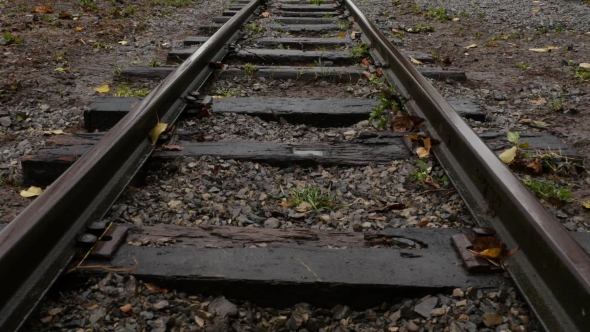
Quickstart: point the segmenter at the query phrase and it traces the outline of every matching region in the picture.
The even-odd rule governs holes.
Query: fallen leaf
[[[540,159],[536,158],[534,161],[526,165],[526,169],[531,171],[534,174],[538,174],[542,173],[542,165],[540,161]]]
[[[270,15],[271,14],[267,11],[263,12],[262,12],[260,16],[264,18],[268,18]]]
[[[53,10],[45,6],[40,6],[35,8],[34,12],[39,13],[53,13]]]
[[[547,100],[544,98],[540,98],[536,100],[533,100],[530,102],[534,105],[539,105],[547,103]]]
[[[416,153],[419,157],[420,158],[428,157],[429,155],[429,151],[428,151],[423,147],[419,147],[416,149]]]
[[[430,222],[426,219],[423,220],[417,224],[415,224],[419,227],[423,227],[428,226],[426,225]]]
[[[63,11],[59,13],[58,18],[61,19],[67,19],[71,18],[71,14],[70,14],[67,12]]]
[[[356,32],[354,31],[350,34],[350,38],[354,40],[355,38],[356,40]]]
[[[370,66],[371,63],[369,59],[368,58],[364,58],[361,62],[361,66],[364,67]]]
[[[95,90],[95,91],[99,93],[106,93],[110,91],[109,86],[106,84],[103,85],[99,87],[93,89]]]
[[[363,70],[362,75],[366,77],[364,78],[371,79],[372,75],[369,71],[364,71]]]
[[[48,310],[47,314],[51,316],[54,316],[62,312],[63,310],[64,309],[59,307],[57,308],[52,308]]]
[[[473,44],[469,45],[463,48],[469,49],[473,48],[477,48],[478,45],[476,44]]]
[[[291,204],[290,204],[286,202],[282,202],[278,205],[285,207],[291,207]]]
[[[531,48],[528,50],[535,52],[542,52],[540,53],[550,52],[550,49],[548,48]]]
[[[410,57],[410,61],[415,64],[420,65],[421,65],[424,63],[412,57]]]
[[[490,41],[485,45],[488,47],[498,47],[499,45],[499,43],[495,41]]]
[[[391,126],[392,131],[397,132],[408,132],[412,130],[417,127],[424,122],[424,119],[416,116],[408,115],[401,115],[399,114],[394,117],[392,121]]]
[[[347,35],[345,33],[341,32],[336,36],[339,38],[343,38]]]
[[[478,255],[487,258],[492,259],[496,259],[500,258],[503,250],[503,248],[489,248],[491,249],[486,249],[478,253]]]
[[[382,68],[376,68],[376,73],[374,74],[378,77],[381,77],[382,75]]]
[[[81,26],[77,26],[75,29],[75,31],[82,31],[83,29],[83,27]]]
[[[43,134],[48,135],[60,135],[64,134],[63,130],[50,130],[48,131],[43,131]]]
[[[163,145],[162,148],[164,150],[176,151],[180,151],[184,150],[184,147],[177,145]]]
[[[429,152],[430,152],[431,146],[431,142],[430,138],[424,138],[422,139],[424,146],[424,148]]]
[[[127,313],[132,310],[132,308],[131,304],[126,304],[120,307],[121,312],[126,313]]]
[[[129,43],[127,41],[123,40],[122,41],[118,41],[118,44],[122,45],[126,45]]]
[[[61,72],[68,71],[69,69],[69,67],[64,67],[66,68],[60,67],[56,67],[54,71]]]
[[[159,293],[164,293],[164,294],[169,292],[168,289],[162,288],[159,287],[152,284],[146,283],[144,283],[145,287],[149,290]]]
[[[158,122],[156,126],[151,129],[149,133],[149,137],[151,138],[152,144],[153,145],[156,143],[160,135],[167,129],[168,125],[169,124]]]
[[[551,51],[552,50],[556,50],[562,48],[558,46],[546,46],[547,49]]]
[[[458,21],[461,19],[459,17],[455,17],[451,20],[454,21]]]
[[[509,164],[510,163],[515,159],[516,155],[517,147],[515,146],[511,148],[507,150],[506,150],[499,155],[499,157],[505,164]]]
[[[590,69],[590,63],[581,63],[580,62],[579,67],[583,68]]]
[[[42,191],[42,189],[38,187],[32,186],[26,190],[21,191],[20,194],[23,197],[29,198],[30,197],[35,197],[41,195]]]
[[[587,209],[590,209],[590,201],[585,201],[587,202],[582,202],[583,207]]]

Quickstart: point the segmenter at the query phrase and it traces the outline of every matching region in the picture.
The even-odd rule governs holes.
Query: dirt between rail
[[[83,109],[99,94],[93,89],[108,84],[110,91],[105,94],[132,93],[141,89],[148,91],[155,86],[155,82],[135,84],[118,82],[114,79],[119,69],[133,65],[163,64],[170,49],[180,46],[183,38],[191,34],[198,25],[209,23],[212,17],[219,14],[229,2],[224,0],[203,1],[199,0],[134,0],[26,1],[0,0],[0,222],[10,222],[31,200],[20,197],[21,186],[20,157],[43,146],[49,135],[43,135],[43,131],[60,130],[67,132],[78,132],[83,130]]]

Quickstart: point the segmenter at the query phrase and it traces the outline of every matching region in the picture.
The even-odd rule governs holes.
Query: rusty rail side
[[[76,235],[84,229],[86,223],[101,219],[154,149],[147,134],[158,122],[173,123],[186,105],[180,98],[186,93],[200,87],[213,70],[209,68],[210,61],[220,61],[227,52],[226,44],[237,38],[239,29],[261,4],[262,0],[253,0],[234,16],[176,70],[161,83],[95,145],[8,225],[0,233],[0,284],[4,285],[0,297],[0,331],[17,331],[22,325],[55,280],[62,272],[72,257]]]
[[[390,77],[399,92],[412,99],[414,111],[427,120],[430,134],[440,139],[443,143],[433,148],[437,158],[448,173],[456,188],[466,202],[478,223],[492,226],[509,247],[520,246],[520,252],[507,260],[508,271],[546,329],[550,331],[587,331],[590,324],[590,258],[554,217],[547,212],[539,202],[468,126],[435,89],[361,12],[351,0],[343,0],[346,6],[372,45],[387,62],[394,75]]]

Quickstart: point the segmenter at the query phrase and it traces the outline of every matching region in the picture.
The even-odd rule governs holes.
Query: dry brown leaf
[[[343,38],[347,35],[345,33],[341,32],[336,36],[339,38]]]
[[[543,168],[542,167],[542,163],[541,165],[540,159],[536,158],[534,161],[526,165],[526,169],[531,171],[534,174],[538,174],[542,173]]]
[[[408,132],[412,130],[417,127],[424,122],[424,119],[416,116],[408,115],[403,115],[399,114],[394,117],[392,121],[391,126],[392,131],[397,132]]]
[[[29,198],[30,197],[35,197],[41,195],[42,191],[42,189],[38,187],[32,186],[26,190],[22,190],[19,194],[23,197]]]
[[[167,129],[168,125],[169,124],[158,122],[156,126],[151,129],[149,133],[149,137],[151,138],[152,144],[153,145],[156,143],[160,135]]]
[[[79,31],[78,32],[83,30],[83,27],[81,26],[77,26],[75,29],[75,31]]]
[[[490,41],[485,45],[488,47],[498,47],[499,45],[499,43],[495,41]]]
[[[371,63],[369,59],[368,58],[364,58],[361,62],[361,66],[364,67],[370,66]]]
[[[124,305],[119,308],[123,313],[127,313],[132,310],[132,308],[131,304],[126,304]]]
[[[371,73],[367,71],[363,71],[362,74],[364,77],[365,75],[365,78],[369,79],[373,76],[372,75]]]
[[[476,48],[477,48],[478,45],[474,43],[474,44],[469,45],[463,48],[469,49]]]
[[[291,204],[290,204],[286,202],[282,202],[278,205],[285,207],[291,207]]]
[[[101,86],[93,89],[95,90],[95,91],[99,93],[106,93],[110,91],[109,85],[105,84]]]
[[[424,146],[424,148],[429,152],[430,152],[431,146],[431,139],[429,138],[424,138],[422,139]]]
[[[416,225],[419,227],[424,227],[428,225],[429,221],[426,219],[423,220]]]
[[[410,61],[415,64],[420,65],[421,65],[424,63],[412,57],[410,57]]]
[[[145,287],[149,290],[159,293],[163,293],[165,294],[169,292],[168,289],[158,287],[158,286],[152,284],[146,283],[144,283]]]
[[[36,7],[34,11],[32,12],[39,13],[53,13],[53,10],[45,6],[39,6],[41,7]]]
[[[376,74],[375,72],[376,77],[381,77],[382,75],[382,68],[376,68]]]
[[[260,16],[264,18],[268,18],[270,15],[271,14],[267,11],[263,12],[262,12]]]
[[[423,147],[419,147],[416,149],[416,153],[419,157],[420,158],[428,157],[430,152]]]
[[[69,19],[71,18],[71,14],[67,12],[63,11],[61,11],[59,15],[58,14],[59,19]]]

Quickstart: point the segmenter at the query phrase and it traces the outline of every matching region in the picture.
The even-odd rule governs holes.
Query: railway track
[[[100,98],[85,115],[85,125],[91,133],[58,137],[50,146],[22,159],[24,173],[32,183],[51,186],[0,233],[0,280],[9,287],[1,296],[0,330],[12,331],[21,328],[51,286],[72,266],[83,260],[83,266],[104,266],[124,261],[119,268],[145,280],[170,287],[255,301],[261,305],[288,306],[301,301],[323,306],[354,302],[357,307],[370,307],[392,298],[424,295],[461,288],[501,287],[509,282],[497,273],[474,273],[498,269],[485,259],[473,258],[465,232],[477,237],[496,234],[508,248],[520,247],[503,265],[538,319],[541,327],[551,331],[582,331],[589,325],[589,258],[583,247],[587,241],[583,236],[571,237],[489,148],[498,135],[477,136],[462,119],[483,116],[468,100],[445,101],[425,78],[466,80],[462,71],[415,68],[409,61],[432,62],[432,56],[414,51],[398,51],[399,40],[386,38],[350,1],[320,5],[297,1],[268,3],[239,0],[208,26],[199,27],[200,36],[185,39],[186,48],[170,51],[169,60],[181,64],[177,67],[133,67],[122,70],[124,79],[164,79],[146,98]],[[419,188],[418,195],[375,181],[365,189],[346,182],[352,168],[387,179],[416,158],[417,148],[428,149],[426,138],[434,143],[430,149],[441,176],[443,168],[463,202],[446,210],[468,209],[470,214],[436,212],[426,217],[407,209],[410,222],[399,228],[384,226],[388,217],[394,222],[401,212],[391,212],[419,196],[425,203],[453,193],[450,183],[436,189]],[[167,200],[167,207],[178,212],[159,213],[159,220],[126,211],[129,201],[134,211],[151,208],[137,203],[127,186],[135,178],[152,179],[162,175],[139,170],[147,163],[172,166],[171,172],[189,174],[185,198]],[[376,131],[365,123],[373,108],[394,102],[425,121],[400,124],[414,134],[423,132],[413,143],[406,132]],[[248,196],[253,187],[241,186],[241,172],[253,175],[249,183],[260,184],[265,198]],[[296,193],[318,189],[323,197],[298,206]],[[248,80],[259,97],[243,97],[244,92],[231,86],[238,80]],[[76,269],[78,278],[105,274],[102,268]],[[248,120],[255,124],[253,132],[223,129]],[[333,86],[348,86],[356,96],[375,97],[382,93],[381,99],[348,97]],[[448,222],[452,229],[410,227]],[[260,178],[261,168],[273,175],[275,183]],[[340,207],[366,209],[358,214],[338,211]],[[278,32],[273,38],[257,36],[264,30]],[[271,200],[280,207],[267,209],[263,204]],[[158,194],[157,181],[153,181],[152,194]],[[177,166],[178,157],[190,161]],[[325,205],[317,213],[313,203]]]

